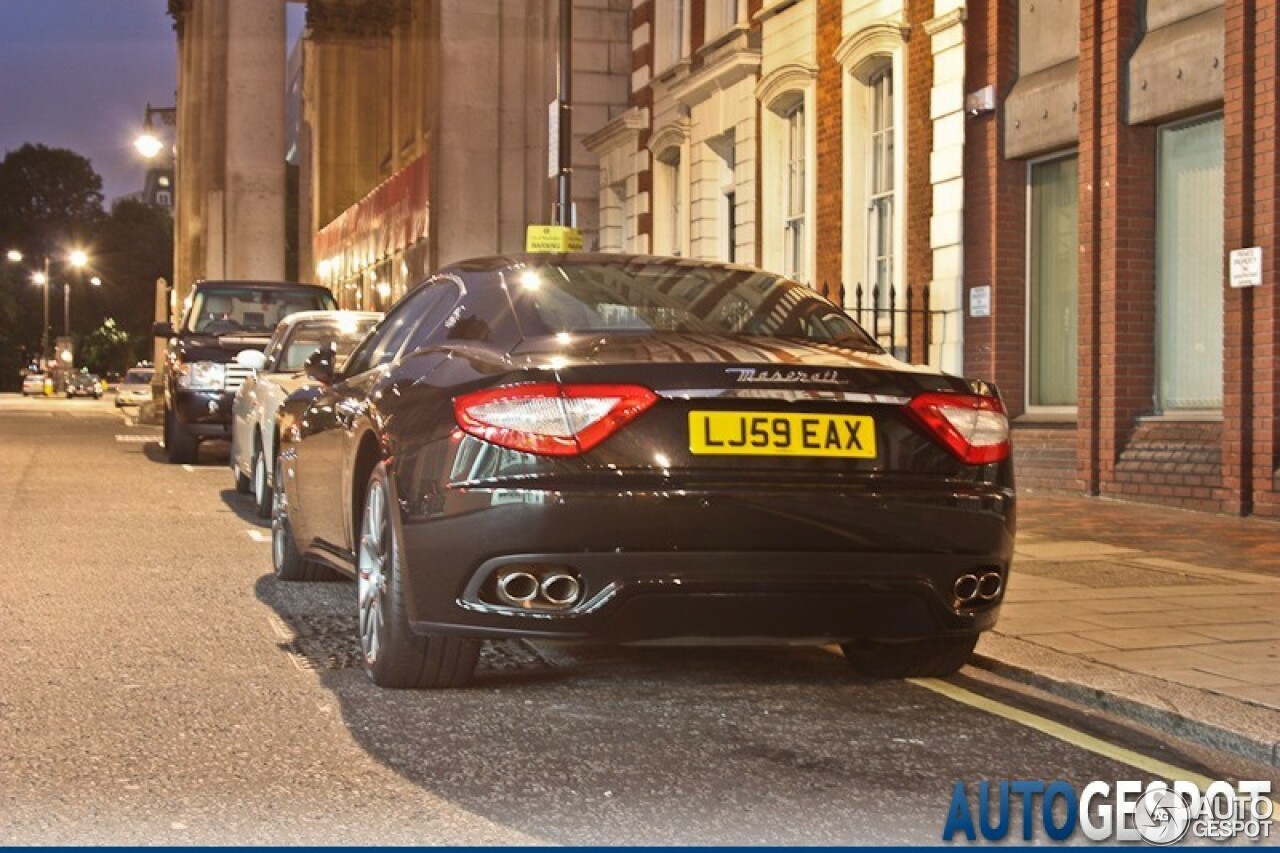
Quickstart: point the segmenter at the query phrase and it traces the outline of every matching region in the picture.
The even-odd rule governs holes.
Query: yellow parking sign
[[[564,226],[542,225],[528,225],[526,235],[526,252],[539,252],[558,253],[582,251],[584,245],[581,232],[577,229]]]

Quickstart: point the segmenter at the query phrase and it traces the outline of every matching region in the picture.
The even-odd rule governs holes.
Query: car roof
[[[647,266],[667,266],[673,268],[690,268],[731,271],[745,271],[776,275],[750,266],[686,258],[632,254],[589,252],[561,253],[530,253],[526,252],[477,257],[456,262],[445,266],[442,272],[473,273],[487,273],[528,266],[568,265]]]
[[[329,289],[320,285],[295,282],[260,280],[202,280],[195,283],[193,287],[196,291],[218,287],[247,287],[255,289],[285,290],[312,290],[330,293]]]
[[[333,322],[344,317],[359,321],[368,319],[375,320],[381,319],[384,315],[380,312],[349,310],[317,310],[296,312],[287,316],[280,321],[278,327],[293,326],[314,321],[318,325],[322,323]]]

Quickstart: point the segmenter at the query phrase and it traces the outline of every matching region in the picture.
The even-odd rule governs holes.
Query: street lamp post
[[[40,357],[42,370],[46,369],[50,356],[49,338],[50,332],[50,256],[44,255],[41,270],[32,273],[31,278],[34,283],[42,287],[43,293],[43,323],[41,331],[41,342]],[[83,249],[75,249],[67,254],[67,264],[78,272],[82,271],[89,263],[89,257]],[[69,308],[70,296],[70,282],[64,282],[64,336],[70,338],[70,312]],[[23,252],[11,248],[6,254],[7,260],[13,263],[21,263],[24,259]],[[101,284],[101,279],[95,276],[89,281],[96,286]]]
[[[145,158],[149,160],[154,159],[165,147],[165,143],[155,134],[155,122],[158,117],[161,124],[172,127],[176,125],[177,107],[152,107],[148,102],[144,116],[143,132],[135,140],[134,144],[137,151]]]
[[[32,282],[43,287],[43,322],[41,336],[40,360],[43,370],[49,351],[48,343],[49,329],[49,274],[50,258],[46,255],[43,259],[42,271],[32,273]],[[21,263],[25,257],[21,251],[14,249],[9,249],[6,254],[7,260],[13,263]]]

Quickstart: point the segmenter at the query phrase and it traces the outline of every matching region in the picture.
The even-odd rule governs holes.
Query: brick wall
[[[816,45],[818,65],[815,118],[817,155],[815,229],[816,266],[813,279],[814,287],[836,299],[842,272],[843,163],[842,68],[833,56],[842,39],[842,0],[817,0],[817,24]]]
[[[1224,75],[1225,195],[1225,250],[1258,245],[1264,249],[1264,285],[1258,289],[1226,289],[1224,303],[1224,427],[1222,439],[1224,505],[1230,511],[1280,517],[1278,438],[1276,412],[1279,396],[1276,297],[1277,167],[1277,37],[1276,4],[1262,0],[1230,0],[1225,4],[1226,66]],[[1249,61],[1231,61],[1231,57],[1248,57]]]
[[[964,373],[994,381],[1002,388],[1011,390],[1006,396],[1012,415],[1021,412],[1024,375],[1025,243],[1025,164],[1002,158],[1003,116],[1000,110],[969,120],[965,148],[965,211],[964,246],[966,290],[983,284],[992,286],[992,317],[965,319]],[[1017,0],[983,0],[971,6],[967,28],[966,91],[974,91],[991,84],[996,88],[997,103],[1002,104],[1016,79],[1017,35]]]
[[[1277,142],[1280,126],[1280,20],[1274,3],[1253,2],[1251,9],[1238,10],[1239,0],[1229,0],[1227,27],[1230,34],[1233,17],[1242,11],[1254,19],[1252,54],[1254,69],[1252,113],[1254,117],[1254,169],[1252,177],[1254,213],[1252,244],[1264,247],[1264,284],[1251,295],[1253,316],[1252,415],[1254,425],[1252,463],[1253,513],[1280,519],[1280,399],[1280,299],[1276,296],[1280,283],[1280,269],[1275,252],[1280,251],[1280,180],[1280,149]]]
[[[653,94],[651,80],[655,62],[654,13],[654,0],[642,0],[632,8],[633,56],[633,74],[640,74],[646,82],[638,88],[633,86],[632,106],[644,112],[648,125],[640,131],[637,138],[637,152],[644,152],[652,135],[652,120]],[[653,229],[652,224],[652,206],[638,213],[636,223],[637,236],[652,246]],[[637,192],[652,201],[652,159],[648,158],[649,166],[637,171]],[[647,41],[641,41],[636,38],[637,33],[647,33]]]
[[[1223,501],[1223,424],[1219,422],[1184,422],[1152,420],[1138,422],[1120,453],[1115,466],[1114,481],[1123,496],[1185,508],[1218,511],[1230,508],[1230,501]]]
[[[907,42],[906,138],[907,206],[905,243],[906,247],[906,281],[917,291],[933,280],[933,255],[931,245],[931,221],[933,214],[933,194],[931,176],[931,157],[933,150],[933,127],[931,100],[934,72],[932,43],[923,25],[933,18],[934,0],[907,0],[907,13],[913,37]],[[921,340],[924,333],[924,319],[920,318],[911,332],[914,340]]]
[[[1078,493],[1082,488],[1082,480],[1077,470],[1076,449],[1079,431],[1074,423],[1021,425],[1015,423],[1012,435],[1016,484],[1020,492]]]

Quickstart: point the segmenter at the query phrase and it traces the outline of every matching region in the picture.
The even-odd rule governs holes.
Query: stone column
[[[945,312],[932,324],[930,362],[949,372],[962,374],[964,370],[963,317],[964,313],[964,166],[965,124],[964,104],[965,68],[965,9],[962,0],[936,0],[934,7],[935,17],[923,25],[931,41],[933,76],[930,106],[933,133],[930,173],[932,189],[932,214],[930,224],[930,244],[933,272],[930,293],[932,310]]]
[[[284,0],[224,0],[227,15],[226,88],[226,184],[224,204],[225,273],[228,278],[279,279],[284,275],[285,218],[285,139],[286,34]]]

